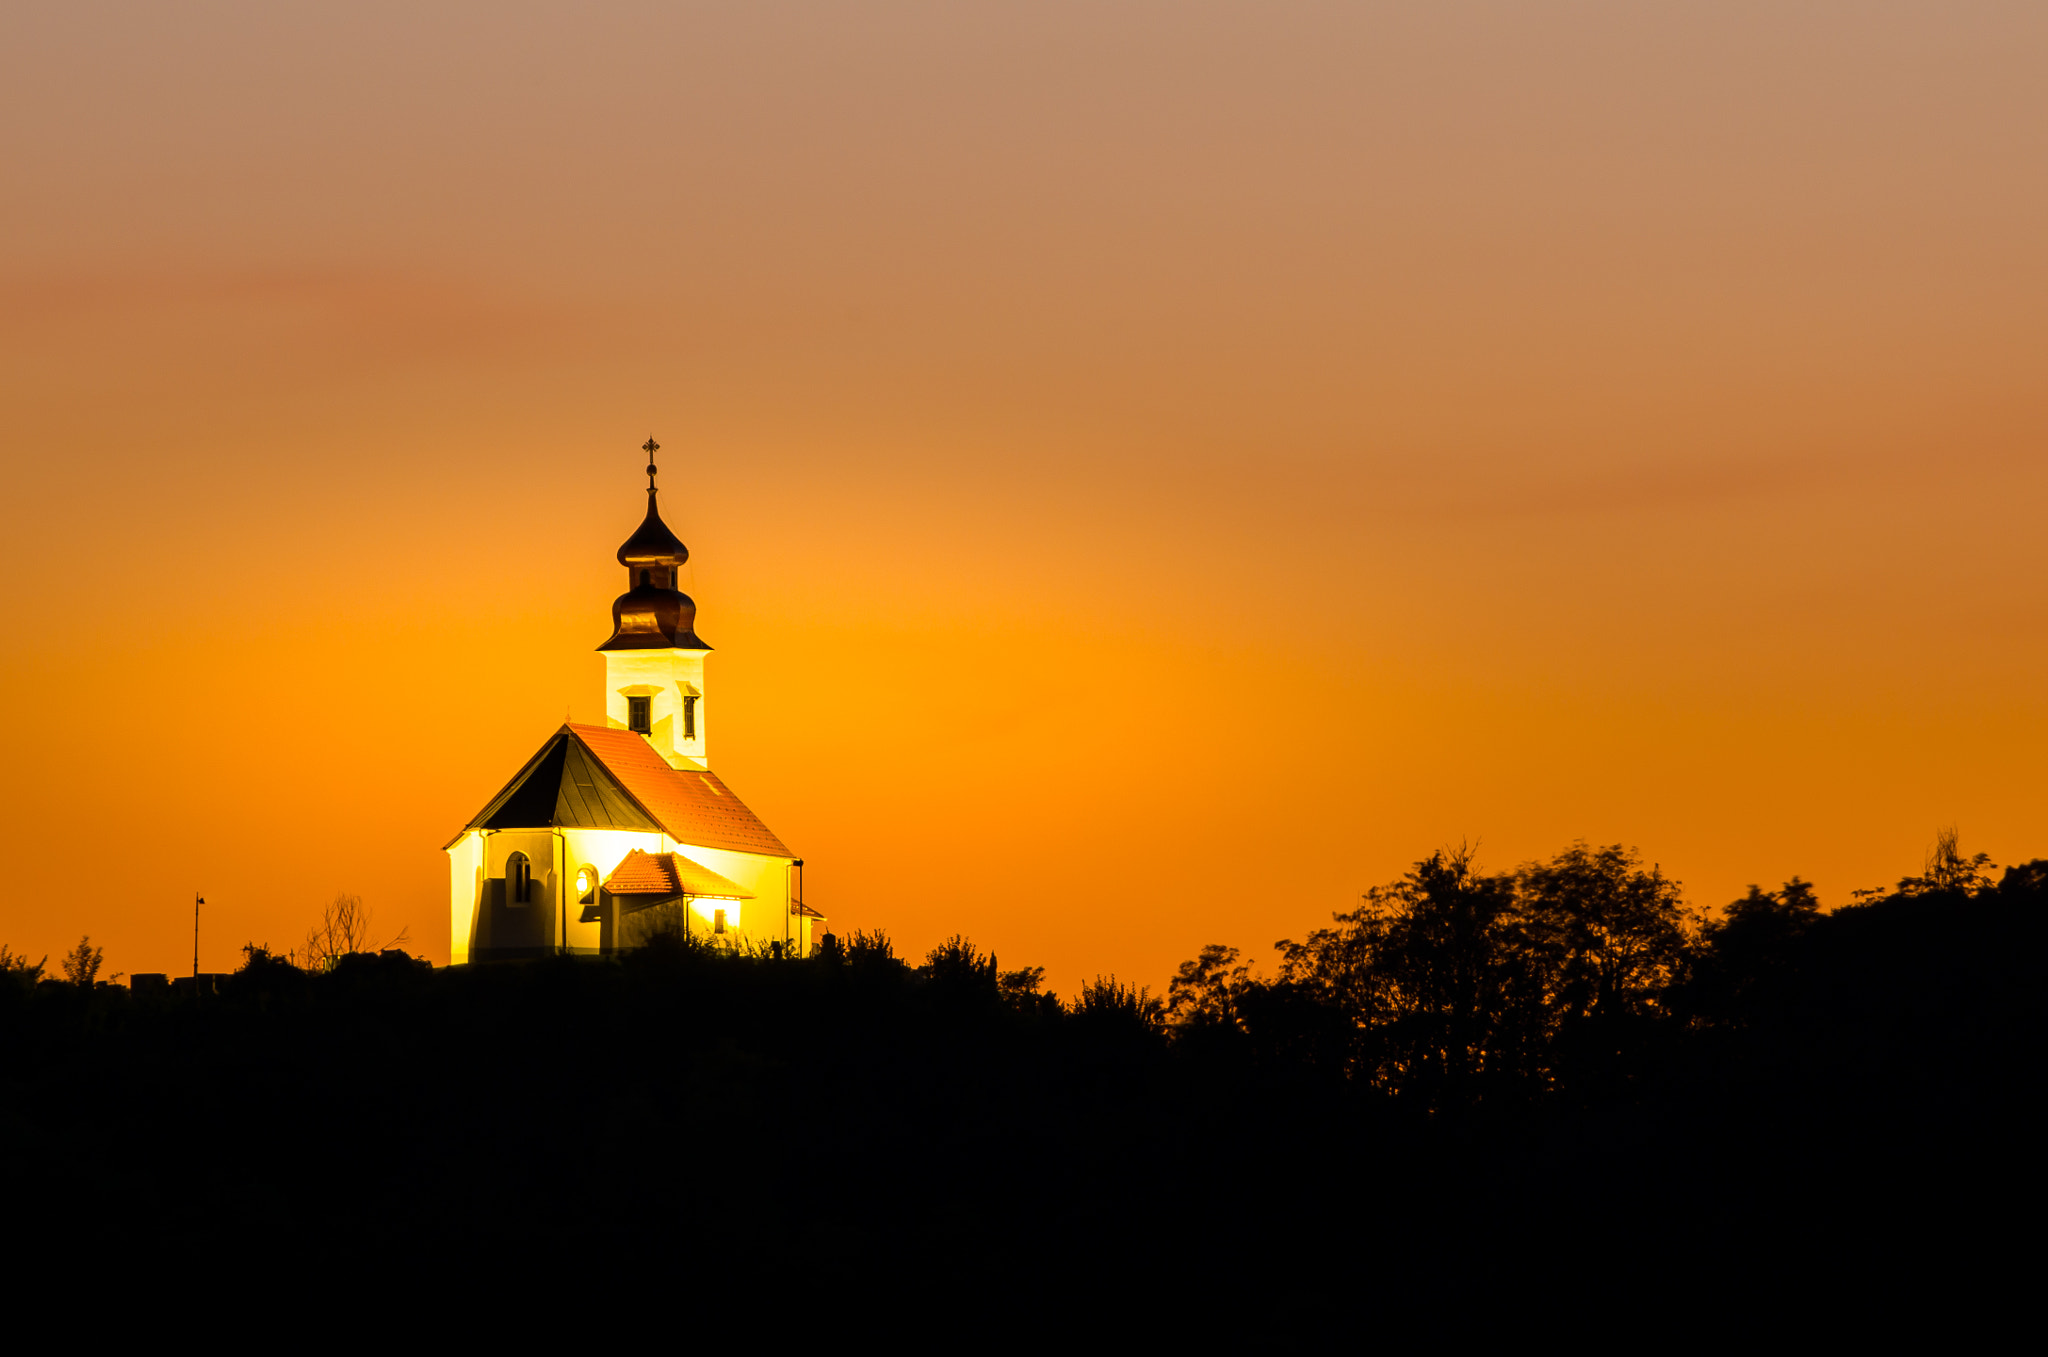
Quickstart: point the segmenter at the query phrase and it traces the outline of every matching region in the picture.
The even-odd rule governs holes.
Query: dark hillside
[[[1046,1313],[1108,1298],[1277,1331],[1449,1304],[1461,1315],[1587,1283],[1641,1298],[1718,1288],[1738,1307],[1833,1274],[1880,1292],[1906,1270],[1963,1262],[1987,1285],[2002,1275],[1998,1222],[2034,1206],[2043,1040],[2044,871],[2038,863],[1962,890],[1909,889],[1824,916],[1788,887],[1689,935],[1639,1004],[1591,977],[1605,965],[1501,892],[1433,878],[1385,917],[1336,929],[1278,980],[1189,963],[1168,1010],[1111,984],[1064,1008],[960,945],[911,968],[871,937],[803,960],[754,959],[665,944],[621,962],[557,961],[436,972],[400,956],[353,956],[316,976],[257,954],[214,995],[85,989],[15,973],[0,991],[0,1134],[15,1212],[64,1259],[83,1249],[112,1269],[227,1268],[249,1278],[349,1269],[494,1289],[526,1274],[551,1286],[579,1267],[628,1289],[700,1276],[787,1280],[798,1299],[844,1294],[1023,1299]]]

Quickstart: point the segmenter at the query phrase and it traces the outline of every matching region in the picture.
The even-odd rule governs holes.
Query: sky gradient
[[[0,806],[31,884],[0,899],[0,943],[53,955],[90,931],[115,971],[189,970],[191,891],[208,894],[201,968],[230,969],[244,940],[291,947],[338,890],[446,959],[447,841],[567,715],[597,721],[617,547],[640,518],[640,441],[661,439],[665,516],[690,547],[720,773],[807,862],[808,891],[838,929],[885,927],[913,954],[958,931],[1069,992],[1099,971],[1154,985],[1211,940],[1263,955],[1442,843],[1470,840],[1498,868],[1586,839],[1637,845],[1707,907],[1799,872],[1832,904],[1912,870],[1940,824],[2004,863],[2048,854],[2048,243],[2048,12],[2038,4],[757,3],[690,4],[13,5],[0,44],[1,697],[14,716]]]

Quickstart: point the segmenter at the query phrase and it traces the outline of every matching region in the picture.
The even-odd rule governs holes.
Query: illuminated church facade
[[[712,770],[709,754],[705,661],[711,649],[694,632],[696,605],[678,586],[688,550],[661,519],[657,504],[655,442],[650,437],[646,514],[617,555],[630,586],[612,605],[613,635],[597,649],[606,657],[606,720],[603,726],[567,723],[557,730],[447,847],[451,876],[450,940],[452,964],[555,954],[611,955],[668,928],[730,945],[807,954],[824,919],[802,903],[802,863]]]

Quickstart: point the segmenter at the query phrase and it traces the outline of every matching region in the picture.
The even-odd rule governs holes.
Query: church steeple
[[[646,515],[640,525],[617,552],[617,558],[629,571],[629,591],[613,602],[614,634],[599,650],[680,648],[702,650],[710,648],[694,634],[695,603],[678,589],[680,567],[688,561],[688,550],[663,521],[658,510],[657,467],[652,457],[660,447],[651,436],[643,449],[649,453]]]
[[[688,550],[663,521],[658,511],[655,454],[660,447],[651,436],[644,446],[649,458],[646,514],[640,525],[619,549],[616,558],[629,570],[629,589],[612,603],[613,635],[597,649],[606,653],[608,724],[640,733],[675,767],[707,768],[703,703],[703,661],[710,647],[694,633],[695,603],[678,588],[680,567],[688,561]]]

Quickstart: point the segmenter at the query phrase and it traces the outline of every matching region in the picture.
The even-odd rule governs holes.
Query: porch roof
[[[603,890],[615,895],[654,896],[685,896],[742,900],[755,898],[754,893],[678,852],[649,853],[633,848],[603,883]]]

